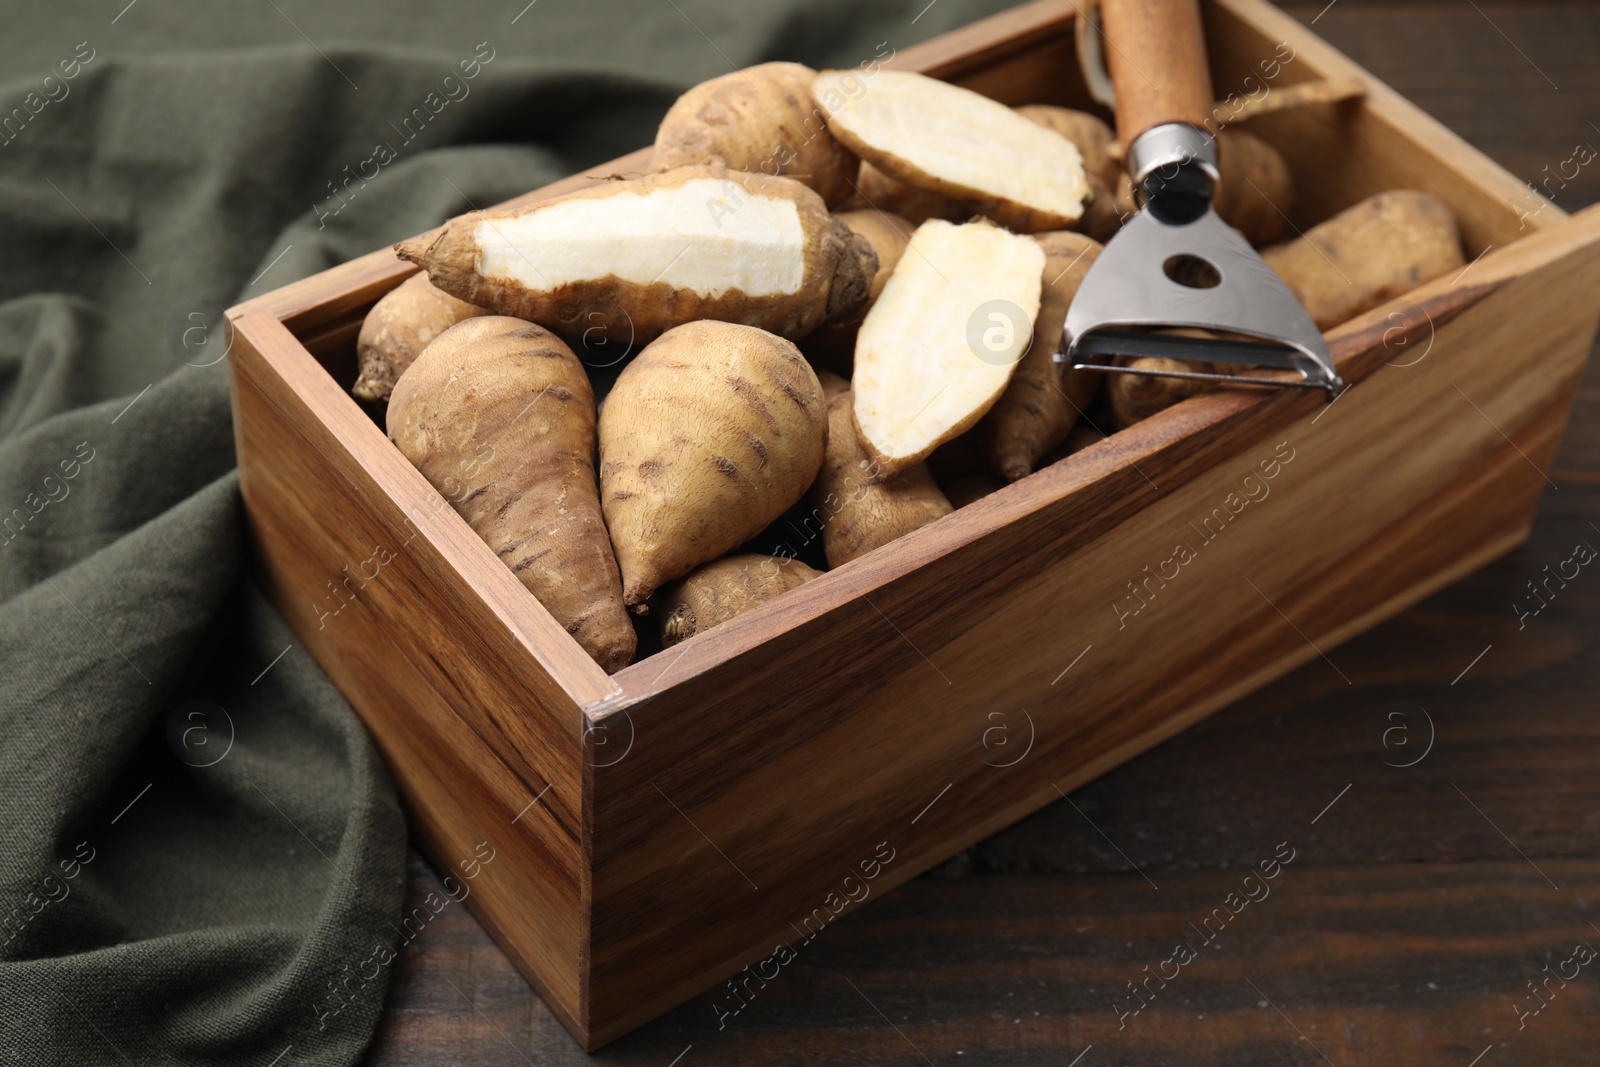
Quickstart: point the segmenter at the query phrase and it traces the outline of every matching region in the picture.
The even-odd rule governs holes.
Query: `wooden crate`
[[[708,1012],[733,1012],[830,921],[1507,551],[1525,538],[1600,312],[1600,208],[1568,217],[1290,19],[1260,0],[1208,0],[1205,12],[1215,90],[1223,98],[1286,42],[1294,53],[1273,84],[1349,75],[1368,83],[1365,101],[1279,113],[1251,123],[1287,156],[1299,189],[1292,223],[1301,229],[1383,188],[1425,188],[1459,214],[1471,266],[1328,334],[1348,389],[1331,407],[1307,393],[1230,391],[1202,395],[1103,441],[676,648],[605,676],[350,399],[356,333],[365,311],[413,271],[385,249],[234,308],[233,407],[243,496],[273,602],[368,724],[440,871],[460,873],[483,841],[496,851],[471,882],[470,907],[580,1041],[594,1049],[705,989]],[[898,54],[890,64],[959,82],[1003,101],[1083,104],[1072,46],[1073,0],[1041,0]],[[594,169],[594,176],[643,170],[643,151]],[[518,199],[523,204],[593,183],[580,175]]]

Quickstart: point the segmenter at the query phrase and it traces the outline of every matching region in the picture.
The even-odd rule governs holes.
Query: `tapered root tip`
[[[665,619],[662,626],[663,644],[668,647],[673,646],[693,633],[693,622],[680,610],[675,612]]]
[[[352,388],[352,394],[359,399],[371,402],[384,399],[386,394],[382,392],[377,382],[363,375],[357,381]]]
[[[397,243],[393,247],[398,256],[405,260],[422,265],[427,252],[437,238],[429,235],[423,235]]]
[[[1008,482],[1016,482],[1032,473],[1030,464],[1019,459],[1010,459],[1002,462],[999,466],[1000,475]]]

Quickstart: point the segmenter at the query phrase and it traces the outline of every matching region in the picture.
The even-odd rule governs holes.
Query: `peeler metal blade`
[[[1256,377],[1201,370],[1160,374],[1255,386],[1317,388],[1336,394],[1342,384],[1324,339],[1301,304],[1247,242],[1217,216],[1207,200],[1197,214],[1193,197],[1174,208],[1157,195],[1111,240],[1087,274],[1068,310],[1059,360],[1081,370],[1115,373],[1154,373],[1113,363],[1116,356],[1162,356],[1171,359],[1261,367],[1296,372],[1298,378]],[[1251,337],[1254,342],[1164,336],[1147,331],[1169,327],[1189,327]]]

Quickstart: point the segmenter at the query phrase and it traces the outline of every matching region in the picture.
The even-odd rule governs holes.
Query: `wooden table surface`
[[[1320,659],[834,925],[722,1027],[706,993],[597,1054],[598,1062],[690,1067],[699,1064],[1311,1065],[1568,1065],[1600,1063],[1600,960],[1580,965],[1600,944],[1600,722],[1594,713],[1600,670],[1600,576],[1583,571],[1522,626],[1512,605],[1583,543],[1600,546],[1600,365],[1592,360],[1530,542],[1518,551],[1330,654],[1348,684]],[[1386,4],[1321,0],[1285,5],[1333,43],[1527,181],[1556,176],[1579,145],[1600,145],[1600,4],[1438,0]],[[580,1064],[588,1060],[464,908],[449,907],[395,964],[389,1008],[368,1060],[371,1065]],[[1204,919],[1237,898],[1252,867],[1292,849],[1293,859],[1207,945]],[[1567,211],[1600,200],[1600,163],[1551,188]],[[1130,986],[1158,972],[1183,938],[1199,955],[1137,1001]],[[411,905],[439,886],[435,874],[414,854],[410,871]]]

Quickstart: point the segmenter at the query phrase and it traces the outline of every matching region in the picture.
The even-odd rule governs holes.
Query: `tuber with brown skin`
[[[1263,250],[1263,258],[1307,309],[1318,328],[1326,331],[1464,265],[1459,228],[1452,210],[1432,195],[1417,191],[1397,190],[1373,195],[1307,231],[1301,238]]]
[[[367,401],[387,400],[398,379],[432,340],[453,325],[466,319],[491,314],[487,310],[439,291],[430,282],[425,272],[418,272],[379,299],[364,319],[357,343],[359,375],[351,393],[359,399]]]
[[[755,554],[745,554],[726,557],[700,566],[662,591],[659,598],[660,628],[663,645],[669,647],[722,623],[758,605],[769,601],[818,576],[819,572],[796,559]]]
[[[824,550],[830,568],[837,567],[938,518],[952,510],[924,464],[918,463],[886,478],[862,448],[853,426],[853,395],[848,390],[834,395],[829,402],[829,431],[825,461],[809,496],[816,516],[821,519]]]
[[[512,317],[488,316],[469,319],[446,330],[429,345],[395,385],[387,411],[387,432],[395,444],[573,638],[609,673],[628,664],[638,639],[623,605],[618,568],[601,512],[593,458],[596,442],[595,401],[587,375],[573,351],[547,329]]]
[[[878,263],[869,243],[829,215],[818,194],[793,179],[732,171],[720,166],[691,166],[639,179],[611,181],[506,214],[476,212],[454,219],[439,231],[396,245],[399,255],[426,268],[434,286],[470,303],[539,323],[568,337],[641,344],[686,321],[709,319],[752,326],[796,340],[827,320],[849,316],[865,301]]]
[[[1211,387],[1215,384],[1202,380],[1175,377],[1110,373],[1103,376],[1110,379],[1105,387],[1115,429],[1124,429]],[[1142,357],[1125,361],[1127,365],[1154,371],[1210,372],[1215,370],[1214,364],[1174,360],[1161,357]],[[1192,336],[1209,336],[1198,331],[1163,331],[1168,332],[1186,332]]]
[[[1253,245],[1261,245],[1277,239],[1285,231],[1294,201],[1294,187],[1286,162],[1277,150],[1259,137],[1244,130],[1230,128],[1222,131],[1216,138],[1217,164],[1222,180],[1213,195],[1213,206],[1218,216],[1236,229]]]
[[[818,193],[830,208],[850,198],[858,165],[857,157],[830,134],[823,114],[812,99],[810,86],[817,72],[799,63],[769,62],[717,77],[691,88],[674,103],[660,125],[655,142],[653,162],[658,171],[696,164],[720,164],[734,170],[788,177],[800,181]]]
[[[1057,362],[1067,310],[1084,277],[1102,249],[1098,243],[1079,233],[1059,232],[1033,236],[1046,254],[1041,302],[1029,348],[1018,363],[1007,388],[977,427],[993,471],[1012,482],[1029,474],[1041,458],[1063,441],[1082,412],[1093,400],[1100,387],[1101,372],[1073,370]]]
[[[648,613],[647,599],[661,586],[751,539],[803,497],[823,462],[828,416],[818,378],[792,343],[752,327],[705,320],[675,327],[644,348],[621,373],[606,400],[599,422],[600,487],[605,517],[621,572],[625,603],[640,615]]]

